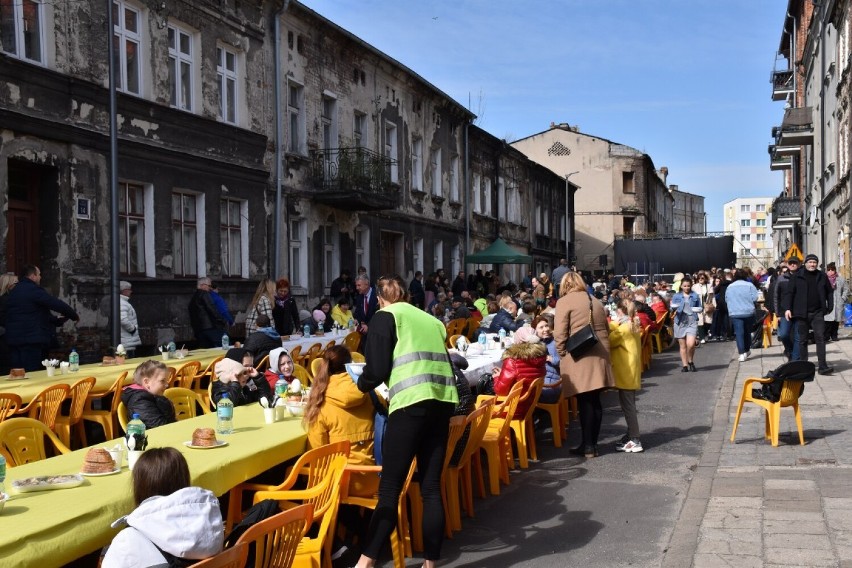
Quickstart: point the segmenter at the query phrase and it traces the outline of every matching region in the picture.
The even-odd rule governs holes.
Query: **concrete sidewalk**
[[[779,344],[766,349],[752,351],[752,357],[742,364],[733,358],[722,385],[708,438],[662,563],[664,568],[736,566],[740,568],[796,566],[852,568],[852,362],[852,338],[847,330],[841,329],[841,341],[828,344],[828,362],[836,369],[832,376],[817,376],[814,382],[806,384],[800,403],[806,445],[800,445],[792,408],[782,408],[779,447],[773,447],[764,437],[763,409],[752,404],[745,405],[734,444],[729,441],[736,409],[745,379],[762,375],[784,362]],[[811,360],[815,362],[815,347],[810,345]]]

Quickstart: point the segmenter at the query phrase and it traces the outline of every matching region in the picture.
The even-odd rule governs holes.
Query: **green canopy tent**
[[[533,264],[533,258],[529,255],[522,253],[510,246],[501,238],[497,238],[490,246],[478,252],[466,255],[465,264]]]

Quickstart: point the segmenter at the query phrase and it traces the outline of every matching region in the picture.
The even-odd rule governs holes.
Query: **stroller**
[[[763,327],[767,318],[770,316],[769,312],[761,309],[757,309],[754,314],[755,322],[751,332],[752,334],[751,349],[759,349],[763,347]]]

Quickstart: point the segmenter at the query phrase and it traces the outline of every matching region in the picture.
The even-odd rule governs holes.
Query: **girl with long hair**
[[[275,282],[265,277],[259,284],[252,299],[248,309],[245,323],[247,335],[257,331],[258,327],[257,322],[257,317],[262,314],[268,317],[271,323],[273,320],[273,307],[276,290]]]

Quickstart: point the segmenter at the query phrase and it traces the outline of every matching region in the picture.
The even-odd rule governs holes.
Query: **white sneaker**
[[[626,453],[638,453],[644,451],[640,440],[636,439],[634,440],[630,440],[622,446],[617,446],[616,449],[618,451],[622,451]]]
[[[700,342],[700,344],[704,344],[706,343],[706,339],[702,339]]]
[[[738,359],[740,363],[746,361],[748,354],[749,353],[742,353],[744,354],[740,354]]]

